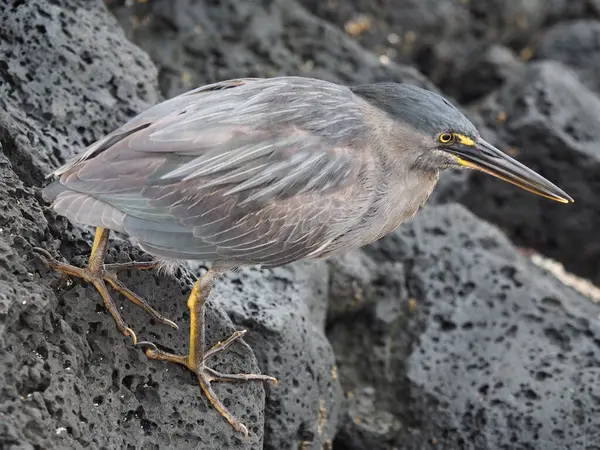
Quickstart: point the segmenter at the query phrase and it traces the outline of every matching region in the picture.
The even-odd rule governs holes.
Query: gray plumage
[[[474,125],[453,105],[446,99],[431,91],[422,89],[417,86],[393,83],[377,83],[351,87],[352,92],[363,98],[376,107],[385,111],[392,117],[401,118],[403,122],[417,132],[429,134],[433,131],[444,132],[456,132],[472,136],[478,136],[478,132]]]
[[[424,148],[432,148],[436,133],[447,128],[477,136],[475,128],[457,109],[435,94],[408,85],[376,85],[351,88],[319,80],[296,77],[232,80],[202,87],[156,105],[89,147],[79,156],[53,173],[60,178],[46,189],[56,212],[75,222],[127,234],[145,251],[161,259],[213,261],[228,267],[256,263],[269,268],[304,258],[319,258],[374,242],[413,215],[429,196],[438,178],[438,169],[421,164]],[[408,108],[419,112],[402,125],[393,117]]]

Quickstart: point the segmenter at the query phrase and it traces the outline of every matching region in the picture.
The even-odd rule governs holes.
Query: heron
[[[248,265],[273,268],[304,259],[326,259],[377,241],[411,218],[430,196],[443,169],[466,168],[481,171],[548,199],[564,203],[574,202],[563,190],[484,140],[472,122],[449,101],[434,92],[413,85],[389,82],[349,86],[307,77],[277,77],[227,80],[203,86],[157,104],[94,143],[50,175],[56,179],[43,191],[55,212],[78,224],[96,228],[88,264],[84,269],[60,262],[43,249],[34,249],[50,268],[93,284],[121,332],[143,348],[149,358],[183,365],[194,373],[207,399],[235,430],[247,436],[248,428],[229,412],[211,387],[211,382],[278,382],[275,378],[261,374],[225,374],[210,368],[208,359],[243,337],[244,329],[207,349],[205,338],[205,303],[217,278],[228,271]],[[162,324],[177,326],[122,283],[116,275],[118,270],[169,267],[202,262],[211,266],[194,284],[187,300],[190,316],[189,350],[186,355],[170,354],[148,341],[140,341],[118,312],[108,287],[125,296]],[[155,259],[151,262],[104,264],[110,232],[125,236]]]

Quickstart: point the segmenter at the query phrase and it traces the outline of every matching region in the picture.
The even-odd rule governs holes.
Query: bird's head
[[[414,167],[428,171],[438,171],[449,168],[466,168],[478,170],[513,184],[535,194],[563,203],[574,202],[571,197],[551,182],[498,149],[483,139],[477,129],[469,119],[447,100],[435,93],[412,85],[391,83],[378,83],[353,88],[353,92],[386,113],[394,119],[405,141],[398,145],[402,151],[414,153]]]

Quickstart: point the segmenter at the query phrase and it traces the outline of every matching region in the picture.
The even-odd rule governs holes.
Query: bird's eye
[[[450,133],[442,133],[439,137],[439,141],[444,144],[446,144],[451,143],[454,139],[454,135]]]

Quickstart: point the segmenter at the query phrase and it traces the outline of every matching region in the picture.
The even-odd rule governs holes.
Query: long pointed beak
[[[561,203],[570,203],[575,202],[568,194],[546,179],[493,146],[484,140],[480,138],[472,145],[467,145],[458,142],[447,148],[448,152],[454,155],[460,165],[486,173],[515,185],[525,190]]]

